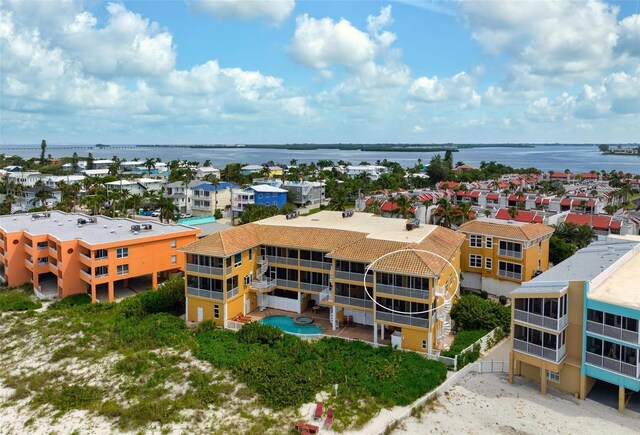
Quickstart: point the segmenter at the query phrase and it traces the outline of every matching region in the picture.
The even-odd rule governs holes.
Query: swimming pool
[[[276,315],[266,317],[260,320],[260,323],[262,323],[278,327],[288,333],[301,336],[313,336],[322,334],[323,330],[320,326],[311,324],[312,325],[298,325],[294,323],[294,319],[288,316]]]

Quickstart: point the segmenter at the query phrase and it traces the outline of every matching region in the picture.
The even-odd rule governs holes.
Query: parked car
[[[160,211],[157,210],[155,211],[150,215],[153,217],[159,217],[160,215]]]

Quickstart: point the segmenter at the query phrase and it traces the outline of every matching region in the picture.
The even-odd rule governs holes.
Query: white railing
[[[335,303],[339,304],[365,308],[373,308],[373,302],[369,299],[363,299],[348,297],[346,296],[336,295],[334,301]]]
[[[250,287],[251,288],[255,290],[268,290],[272,289],[276,287],[277,283],[275,279],[263,279],[261,280],[255,280],[251,282]]]
[[[38,251],[47,250],[49,248],[48,244],[46,245],[37,245],[37,249]]]
[[[267,255],[266,258],[267,262],[271,264],[292,265],[297,266],[298,264],[298,258],[283,257],[279,256],[275,256]]]
[[[319,296],[319,304],[329,304],[333,302],[331,287],[327,287],[321,291]]]
[[[317,269],[329,270],[333,267],[331,262],[322,262],[318,261],[301,259],[299,264],[300,266],[301,267]]]
[[[223,276],[224,272],[224,267],[217,267],[207,266],[189,263],[187,263],[187,271],[192,272],[210,275],[219,276]]]
[[[393,313],[389,313],[377,311],[376,314],[376,320],[383,321],[400,324],[425,328],[429,328],[429,322],[428,318],[424,318],[398,314]]]
[[[512,272],[500,269],[498,271],[498,275],[500,276],[518,280],[522,280],[522,274],[520,273]]]
[[[516,251],[503,249],[499,249],[499,255],[509,257],[521,259],[523,255],[521,251]]]
[[[362,283],[364,279],[364,274],[360,273],[355,273],[335,270],[335,279],[341,279],[345,280],[356,281]],[[367,283],[373,283],[373,275],[367,275],[366,280]]]
[[[434,291],[436,297],[444,298],[445,296],[445,288],[442,286],[435,286]]]
[[[56,247],[49,245],[48,246],[49,252],[50,250],[53,254],[57,254],[57,250]]]
[[[300,282],[300,289],[318,292],[324,291],[322,290],[325,289],[327,285],[302,282]]]
[[[187,294],[189,295],[206,298],[211,299],[220,300],[224,300],[224,293],[221,291],[214,291],[202,289],[191,287],[187,287]]]
[[[534,325],[541,326],[549,329],[558,331],[562,329],[567,325],[568,321],[568,316],[566,315],[559,319],[548,317],[522,310],[514,309],[514,318],[515,320],[527,323]]]
[[[560,362],[564,357],[566,353],[566,345],[565,345],[558,349],[552,349],[517,339],[514,339],[514,349],[521,352],[533,355],[555,362]]]
[[[298,281],[282,279],[278,278],[275,280],[278,287],[284,287],[298,289]]]
[[[376,283],[376,293],[381,293],[393,295],[400,296],[410,297],[420,299],[429,299],[429,290],[427,289],[425,290],[413,288],[409,288],[398,286]]]
[[[626,376],[640,379],[640,368],[637,364],[635,365],[596,354],[586,351],[586,362],[591,365],[598,367],[607,369]]]
[[[88,260],[86,261],[91,261],[91,257],[83,253],[79,253],[79,256],[83,259]]]
[[[231,320],[227,320],[226,323],[226,329],[232,330],[237,332],[238,331],[244,326],[244,323],[239,322]]]
[[[227,299],[230,299],[234,297],[238,294],[240,288],[236,287],[232,289],[227,291]]]
[[[621,340],[635,344],[640,343],[639,338],[638,332],[628,330],[618,327],[608,325],[593,321],[587,320],[586,328],[588,332],[592,332],[596,334]]]

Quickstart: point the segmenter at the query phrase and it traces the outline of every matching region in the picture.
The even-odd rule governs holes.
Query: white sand
[[[457,385],[453,387],[425,408],[420,418],[410,418],[405,420],[395,434],[425,434],[429,433],[450,434],[592,434],[624,435],[640,433],[640,414],[627,410],[624,415],[620,415],[617,410],[590,400],[581,401],[560,393],[543,395],[531,383],[518,379],[514,385],[509,384],[505,375],[471,373]]]

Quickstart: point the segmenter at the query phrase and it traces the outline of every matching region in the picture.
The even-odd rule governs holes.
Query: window
[[[518,258],[522,258],[522,245],[521,243],[506,241],[500,241],[499,244],[500,255],[504,255]]]
[[[540,254],[542,251],[542,242],[541,240],[538,244],[538,250]]]
[[[95,276],[97,277],[104,276],[108,275],[108,267],[106,266],[100,266],[95,268]]]
[[[482,266],[482,256],[473,254],[470,254],[469,259],[469,267],[476,268],[481,268]]]
[[[105,259],[108,257],[108,253],[106,249],[100,249],[96,250],[94,255],[94,259]]]
[[[128,264],[123,264],[125,265],[118,265],[117,268],[117,275],[122,275],[127,274],[129,273],[129,269]]]
[[[561,382],[560,381],[560,374],[556,372],[553,372],[549,370],[546,370],[547,379],[552,382],[557,383]]]
[[[241,265],[242,263],[242,253],[238,253],[234,255],[234,267],[237,267]]]
[[[253,249],[250,249],[249,252],[249,260],[251,261],[253,258]]]
[[[473,247],[478,247],[478,248],[482,247],[482,236],[478,235],[470,235],[470,246]]]
[[[219,319],[220,317],[220,309],[219,305],[214,305],[214,317],[215,319]]]
[[[499,263],[499,268],[498,275],[509,278],[521,280],[522,276],[522,266],[519,264],[517,264],[501,261]]]
[[[493,238],[491,237],[486,237],[486,241],[485,244],[486,248],[492,248],[493,244]]]
[[[244,282],[245,286],[250,284],[252,281],[252,276],[251,274],[244,276]]]
[[[492,268],[492,258],[486,257],[485,260],[485,268],[489,270],[493,269]]]
[[[171,242],[171,248],[176,248],[177,244],[176,243],[176,239],[172,239]]]
[[[122,247],[124,248],[117,248],[116,253],[116,257],[119,258],[124,258],[128,257],[128,248],[126,247]]]
[[[175,265],[177,262],[177,257],[176,255],[172,255],[171,258],[171,264]]]
[[[427,340],[422,340],[422,349],[427,349]]]

